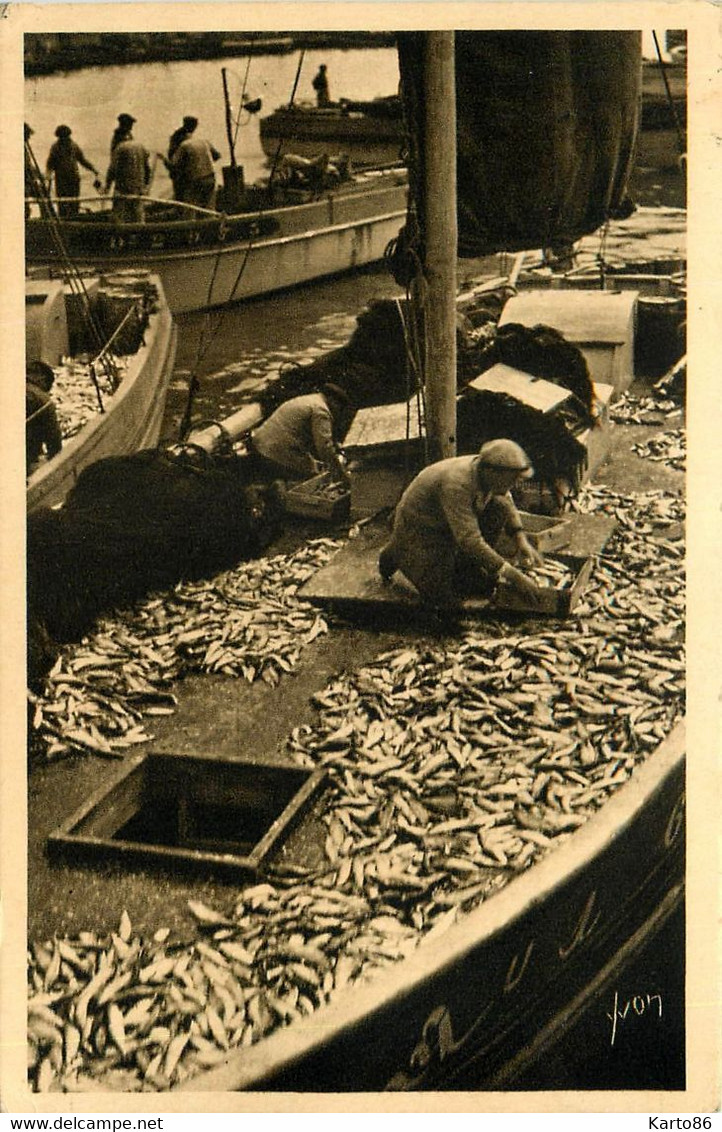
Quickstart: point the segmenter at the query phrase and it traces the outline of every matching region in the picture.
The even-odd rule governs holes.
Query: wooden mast
[[[229,146],[230,154],[231,167],[235,169],[236,165],[235,149],[230,102],[227,77],[227,71],[224,66],[222,69],[222,77],[224,96],[226,133]]]
[[[427,426],[431,459],[436,460],[456,455],[456,308],[457,274],[456,145],[456,105],[454,35],[454,30],[426,32],[424,58],[425,105],[426,109],[425,168],[426,251],[425,272],[429,288],[426,312],[427,344],[426,398]]]

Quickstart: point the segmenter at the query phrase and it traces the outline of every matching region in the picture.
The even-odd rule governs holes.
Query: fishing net
[[[62,509],[38,508],[27,515],[28,661],[30,682],[42,673],[53,653],[53,643],[79,639],[101,613],[134,600],[157,588],[167,588],[183,580],[210,575],[262,552],[278,531],[282,507],[277,486],[250,484],[243,460],[234,456],[212,459],[200,452],[194,461],[156,449],[102,460],[83,471]]]

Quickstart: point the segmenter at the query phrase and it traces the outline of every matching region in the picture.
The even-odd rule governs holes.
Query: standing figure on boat
[[[541,558],[524,533],[522,523],[510,491],[534,472],[522,447],[507,439],[496,439],[483,444],[478,454],[444,459],[424,468],[405,490],[396,509],[392,537],[379,555],[378,568],[383,579],[388,582],[398,569],[416,587],[422,600],[439,609],[456,610],[465,594],[491,593],[500,581],[510,585],[533,607],[538,587],[520,570],[515,568],[497,548],[504,535],[510,540],[513,556],[526,566],[541,563]]]
[[[345,390],[329,382],[320,391],[292,398],[284,402],[258,427],[252,432],[248,440],[251,478],[257,473],[261,479],[306,479],[327,470],[336,482],[348,484],[348,475],[337,445],[346,432],[354,411]]]
[[[199,121],[193,117],[187,117],[183,120],[187,136],[180,141],[170,161],[175,196],[177,200],[204,208],[212,208],[215,194],[215,175],[213,163],[220,159],[221,154],[206,140],[194,135]]]
[[[80,166],[93,173],[97,181],[99,173],[93,164],[86,159],[80,147],[71,137],[72,130],[66,125],[60,125],[55,129],[56,142],[51,146],[46,165],[46,175],[49,181],[54,176],[56,197],[65,198],[58,206],[59,217],[66,219],[71,219],[77,216],[79,209],[80,179]]]
[[[191,116],[185,116],[180,127],[173,131],[169,139],[165,164],[170,176],[173,187],[173,197],[176,201],[181,199],[182,183],[178,172],[172,164],[173,159],[180,144],[189,137],[197,125],[197,119]]]
[[[131,114],[123,113],[117,117],[118,124],[113,133],[111,140],[110,150],[111,156],[118,144],[127,139],[131,132],[136,120]]]
[[[106,194],[114,184],[113,213],[117,223],[143,223],[145,218],[145,204],[141,197],[146,193],[151,177],[149,153],[142,144],[134,140],[130,131],[115,146],[106,177],[105,188]]]
[[[330,99],[329,84],[327,74],[327,68],[325,64],[321,64],[317,73],[312,82],[312,86],[316,93],[317,103],[317,107],[327,107],[330,103]]]
[[[43,455],[50,459],[60,451],[62,446],[62,436],[56,408],[49,393],[56,378],[52,367],[46,363],[38,360],[27,363],[26,368],[26,471],[29,476]]]

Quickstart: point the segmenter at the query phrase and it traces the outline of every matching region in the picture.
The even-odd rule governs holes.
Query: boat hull
[[[207,224],[197,225],[197,243],[193,242],[192,226],[183,225],[184,244],[177,247],[175,226],[105,226],[104,243],[98,239],[99,224],[93,224],[93,249],[83,248],[83,222],[64,225],[69,252],[80,269],[97,271],[140,267],[160,276],[172,314],[209,308],[281,290],[378,262],[406,219],[406,173],[398,172],[362,192],[330,194],[318,200],[264,212],[256,237],[233,239],[234,218],[229,218],[229,239],[204,241]],[[53,257],[39,220],[28,222],[27,261],[31,264],[52,267]]]
[[[425,941],[411,957],[371,984],[352,989],[334,1003],[253,1047],[229,1056],[224,1065],[188,1082],[188,1090],[378,1091],[383,1090],[510,1089],[534,1060],[540,1058],[589,1007],[611,988],[619,975],[682,906],[684,879],[684,726],[682,722],[630,781],[561,847],[435,940]]]
[[[73,437],[65,443],[57,455],[39,467],[27,481],[26,500],[28,510],[41,506],[54,506],[63,502],[84,468],[104,457],[130,453],[156,445],[160,434],[167,391],[175,359],[177,332],[159,282],[154,280],[160,296],[156,311],[151,314],[143,343],[137,353],[130,356],[128,367],[122,381],[113,397],[108,401],[106,411],[95,416]]]
[[[318,156],[322,151],[346,154],[354,165],[376,165],[399,161],[405,149],[406,141],[402,117],[377,117],[360,113],[344,113],[338,110],[301,109],[294,110],[280,109],[260,121],[260,138],[262,147],[267,157],[275,159],[280,144],[282,151],[310,157]]]

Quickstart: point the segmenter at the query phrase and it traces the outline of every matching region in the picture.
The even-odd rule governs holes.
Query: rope
[[[63,238],[59,220],[52,205],[50,194],[29,141],[25,139],[25,156],[34,175],[38,203],[42,217],[47,220],[52,241],[61,264],[61,273],[73,293],[80,301],[86,319],[99,350],[102,352],[104,345],[103,335],[93,313],[91,302],[81,275],[69,255]],[[103,359],[106,374],[111,384],[117,384],[117,368],[109,356]],[[90,373],[101,410],[103,409],[101,391],[95,374],[91,367]]]
[[[192,415],[193,400],[200,386],[197,373],[215,337],[219,333],[227,314],[225,308],[216,313],[209,309],[205,311],[205,316],[190,377],[187,402],[179,428],[180,439],[184,439],[190,430]],[[244,274],[253,245],[253,238],[249,236],[244,256],[228,296],[224,299],[226,304],[232,303],[238,286]],[[215,258],[213,270],[207,294],[207,304],[209,306],[223,248],[219,247]],[[295,99],[306,50],[302,50],[300,56],[289,105],[293,105]],[[269,200],[272,194],[273,180],[282,145],[281,140],[274,158],[269,179]],[[256,213],[255,219],[262,217],[265,210],[261,207]]]
[[[679,120],[666,73],[666,65],[662,57],[661,49],[658,40],[656,31],[653,31],[653,38],[660,68],[665,88],[667,99],[675,125],[680,154],[684,153],[686,146],[685,147],[684,137]]]
[[[234,142],[234,147],[237,140],[240,127],[241,117],[243,111],[248,78],[250,69],[251,59],[252,58],[249,54],[247,61],[245,74],[242,81],[241,96],[237,115],[235,123]],[[248,120],[252,117],[249,113]]]

